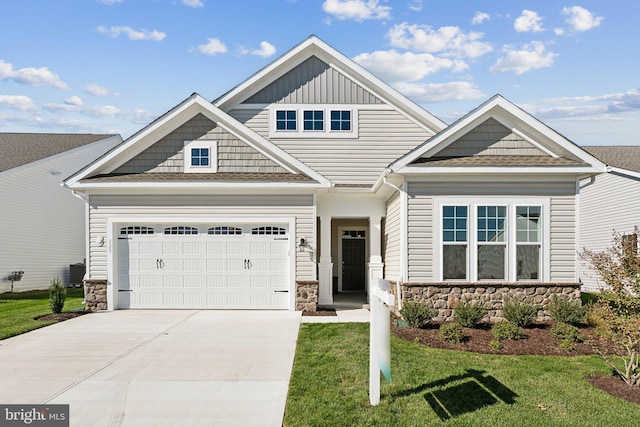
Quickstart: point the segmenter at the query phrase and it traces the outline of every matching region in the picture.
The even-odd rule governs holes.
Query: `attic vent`
[[[120,235],[150,235],[155,233],[155,231],[153,227],[143,226],[129,226],[127,227],[122,227],[120,230]]]
[[[208,229],[208,234],[211,235],[241,235],[242,233],[242,229],[237,227],[227,226],[216,226],[218,227],[213,227]]]
[[[175,226],[171,227],[168,227],[164,229],[164,234],[167,235],[197,235],[198,233],[198,229],[194,227],[184,226]]]
[[[252,229],[252,235],[285,235],[287,231],[283,228],[279,227],[266,226],[262,226],[264,227],[257,227]]]

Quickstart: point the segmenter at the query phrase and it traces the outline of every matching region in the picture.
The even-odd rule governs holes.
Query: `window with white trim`
[[[438,205],[438,243],[440,280],[449,281],[541,281],[543,277],[543,268],[544,239],[543,220],[546,208],[543,204],[527,203],[518,203],[502,200],[492,203],[479,199],[476,203],[457,204],[453,201],[445,201]]]
[[[358,114],[358,105],[306,105],[300,104],[288,105],[284,109],[282,105],[275,104],[269,107],[270,122],[269,129],[269,136],[276,138],[308,137],[315,138],[358,138],[357,120]]]
[[[184,173],[213,173],[217,172],[217,141],[197,140],[193,141],[185,141],[183,153],[184,155]]]

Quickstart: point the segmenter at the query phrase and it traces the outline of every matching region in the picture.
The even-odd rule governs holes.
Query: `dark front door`
[[[343,272],[342,291],[365,291],[365,277],[366,272],[365,259],[365,239],[342,239]]]

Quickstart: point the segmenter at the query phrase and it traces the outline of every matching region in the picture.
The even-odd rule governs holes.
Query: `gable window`
[[[357,125],[358,105],[350,105],[320,104],[316,105],[302,104],[288,104],[285,109],[281,104],[274,104],[268,107],[269,113],[269,137],[276,138],[358,138]]]
[[[305,110],[303,113],[303,129],[306,131],[310,130],[315,131],[320,131],[324,130],[324,110]]]
[[[331,110],[331,121],[330,125],[332,131],[351,131],[351,110]]]
[[[499,203],[485,203],[488,201],[477,198],[463,205],[446,201],[438,204],[439,225],[438,242],[440,280],[449,281],[541,281],[543,276],[544,255],[549,252],[545,247],[544,217],[548,215],[548,201],[530,200],[537,203],[520,204],[501,199]]]
[[[293,131],[297,130],[297,110],[276,110],[276,129],[279,131]]]
[[[217,141],[199,140],[192,141],[184,141],[184,173],[213,173],[217,172]]]

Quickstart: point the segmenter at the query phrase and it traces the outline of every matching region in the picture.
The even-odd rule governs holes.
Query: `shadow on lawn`
[[[400,397],[425,392],[424,397],[429,404],[442,421],[470,412],[477,410],[483,407],[501,402],[512,405],[518,395],[490,375],[486,375],[485,371],[468,369],[465,374],[452,376],[397,393],[394,397]]]

